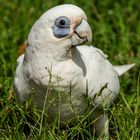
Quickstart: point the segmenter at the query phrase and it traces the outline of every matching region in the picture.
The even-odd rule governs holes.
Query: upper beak
[[[92,39],[92,33],[91,29],[89,25],[85,19],[83,19],[81,23],[77,26],[76,27],[74,30],[74,33],[71,39],[72,45],[73,46],[75,46],[83,44],[87,42],[89,45],[90,46]]]

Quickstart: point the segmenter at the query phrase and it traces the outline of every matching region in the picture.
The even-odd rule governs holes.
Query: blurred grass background
[[[22,137],[23,133],[19,131],[23,121],[25,121],[26,113],[28,113],[20,110],[23,110],[16,105],[14,94],[12,88],[14,74],[16,66],[17,52],[19,47],[27,38],[31,27],[36,20],[48,9],[54,6],[61,4],[67,3],[74,4],[82,8],[87,14],[88,20],[93,32],[93,40],[92,45],[93,45],[101,49],[109,56],[109,60],[114,64],[118,65],[119,64],[136,63],[137,66],[120,78],[121,88],[120,94],[116,103],[110,110],[111,118],[110,116],[111,126],[110,130],[111,132],[111,138],[114,139],[126,140],[127,139],[140,139],[140,90],[139,74],[140,68],[140,4],[139,0],[115,0],[117,1],[109,0],[104,1],[98,0],[78,0],[80,1],[72,0],[34,0],[36,1],[28,0],[0,0],[0,139],[25,139],[25,137]],[[55,139],[67,139],[67,131],[63,131],[59,136],[54,138]],[[51,137],[49,133],[49,139],[53,139],[53,136]],[[18,113],[23,115],[18,118]]]

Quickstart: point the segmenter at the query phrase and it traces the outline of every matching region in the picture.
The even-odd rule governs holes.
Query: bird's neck
[[[72,58],[73,53],[73,49],[75,49],[70,47],[72,46],[65,46],[65,47],[61,45],[55,46],[53,46],[49,45],[44,47],[38,48],[28,47],[26,50],[26,51],[25,55],[28,60],[31,61],[33,58],[38,59],[44,59],[48,61],[54,61],[56,62],[65,61]]]
[[[71,58],[72,56],[72,50],[71,46],[67,46],[65,47],[61,46],[58,46],[54,47],[49,47],[44,50],[46,53],[46,57],[49,59],[53,59],[53,60],[58,62],[63,61],[65,61]]]

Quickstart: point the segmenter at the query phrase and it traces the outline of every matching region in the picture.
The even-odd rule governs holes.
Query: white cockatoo
[[[114,100],[116,98],[120,88],[118,76],[122,74],[133,66],[133,64],[120,67],[116,66],[114,67],[108,60],[106,55],[100,50],[92,46],[89,46],[92,40],[92,32],[87,20],[86,14],[79,7],[69,4],[65,4],[63,5],[57,6],[47,11],[36,21],[31,30],[29,34],[28,39],[27,47],[24,54],[19,57],[17,61],[18,62],[14,82],[14,88],[17,96],[17,100],[20,104],[27,100],[30,96],[32,92],[34,93],[32,103],[36,105],[37,108],[42,109],[45,103],[49,106],[47,110],[48,115],[50,120],[54,120],[59,114],[59,119],[60,123],[68,123],[73,117],[79,115],[83,115],[87,110],[89,105],[87,102],[87,98],[92,105],[93,110],[89,118],[96,119],[95,124],[95,131],[98,136],[102,134],[102,133],[108,135],[108,114],[104,111]],[[87,42],[88,45],[81,45]]]

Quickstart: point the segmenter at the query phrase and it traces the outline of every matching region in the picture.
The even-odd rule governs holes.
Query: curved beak
[[[82,45],[80,44],[88,43],[89,47],[90,46],[92,39],[92,33],[91,29],[89,25],[85,19],[83,19],[81,23],[77,26],[76,27],[74,30],[74,31],[73,35],[71,39],[72,45],[73,46]]]

